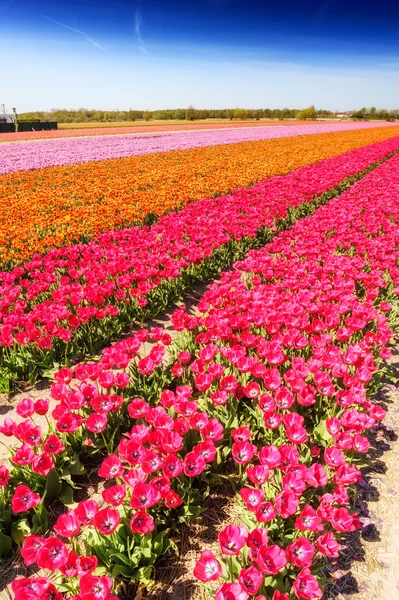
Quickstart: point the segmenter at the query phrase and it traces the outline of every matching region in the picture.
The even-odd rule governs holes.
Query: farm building
[[[0,114],[0,123],[6,123],[13,124],[14,122],[14,114]]]

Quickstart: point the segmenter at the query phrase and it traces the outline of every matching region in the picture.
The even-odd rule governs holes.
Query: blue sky
[[[191,104],[198,108],[245,107],[303,107],[313,103],[319,108],[342,110],[374,105],[390,109],[399,107],[399,3],[378,3],[368,0],[286,0],[282,2],[263,0],[163,0],[0,0],[0,57],[2,66],[0,102],[22,111],[58,108],[148,109],[185,107]]]

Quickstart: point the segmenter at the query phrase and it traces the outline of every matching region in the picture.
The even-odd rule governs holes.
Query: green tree
[[[360,110],[352,112],[352,118],[357,119],[363,119],[366,117],[367,109],[364,107],[360,109]]]
[[[185,120],[186,118],[186,111],[183,109],[178,109],[174,111],[173,115],[173,119],[178,120]]]
[[[301,110],[297,113],[296,118],[298,120],[315,120],[317,115],[316,109],[315,109],[314,105],[311,106],[305,109]]]
[[[248,112],[246,109],[240,108],[236,108],[234,111],[234,119],[244,120],[248,119]]]
[[[191,105],[187,108],[185,116],[186,120],[192,121],[195,120],[196,114],[195,108]]]

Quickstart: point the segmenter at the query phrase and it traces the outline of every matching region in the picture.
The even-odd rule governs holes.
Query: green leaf
[[[80,475],[84,474],[85,470],[85,468],[78,458],[76,457],[75,459],[68,464],[68,470],[70,474],[75,475]]]
[[[181,513],[178,519],[179,523],[183,523],[188,522],[194,518],[195,517],[199,516],[205,510],[203,507],[192,505],[186,505],[181,509]]]
[[[93,572],[92,574],[96,576],[103,576],[108,574],[108,570],[106,567],[102,566],[98,566]]]
[[[121,553],[113,552],[109,555],[110,559],[111,559],[116,561],[117,563],[127,565],[125,566],[131,567],[131,562],[128,557]]]
[[[164,541],[162,549],[162,553],[166,553],[166,551],[170,548],[177,554],[175,555],[179,555],[179,551],[177,546],[175,542],[169,538],[165,540]]]
[[[132,572],[130,568],[125,566],[120,565],[116,565],[112,568],[111,573],[111,577],[114,578],[118,578],[119,575],[122,575],[126,577],[132,577]]]
[[[45,533],[48,529],[48,525],[47,510],[43,504],[39,504],[35,509],[35,513],[32,519],[33,526],[32,529],[32,533],[36,533],[40,531],[41,533]]]
[[[158,556],[162,554],[165,551],[164,548],[166,540],[164,540],[166,533],[166,531],[161,531],[152,541],[152,549],[154,554]]]
[[[74,592],[74,587],[66,582],[60,583],[57,582],[57,590],[63,593],[68,593],[73,594]]]
[[[326,426],[326,422],[327,421],[323,420],[314,428],[314,436],[317,441],[321,443],[325,446],[326,444],[330,442],[332,437],[327,430]]]
[[[139,551],[143,559],[151,559],[152,557],[152,543],[151,538],[148,538],[148,536],[143,536],[141,540]]]
[[[66,482],[67,482],[70,487],[74,489],[78,489],[78,486],[73,482],[71,474],[68,470],[67,468],[64,468],[61,473],[61,479]]]
[[[0,532],[0,557],[2,558],[6,556],[9,552],[11,550],[12,542],[12,538]]]
[[[7,377],[1,374],[0,379],[0,393],[8,394],[10,393],[12,377]]]
[[[9,528],[11,524],[12,520],[12,513],[11,509],[5,509],[3,515],[3,522],[4,522],[6,527]]]
[[[74,491],[67,483],[63,483],[61,492],[58,495],[59,500],[66,506],[71,508],[77,505],[74,501],[73,495]]]
[[[46,484],[45,488],[47,497],[54,498],[58,497],[61,493],[63,486],[61,479],[57,470],[54,468],[48,473],[47,477]]]
[[[129,534],[129,529],[127,529],[125,521],[121,520],[122,526],[118,527],[117,532],[117,538],[119,543],[125,543],[127,539],[131,537],[131,530]],[[126,520],[128,524],[129,522],[130,521]]]
[[[25,537],[29,535],[31,531],[28,520],[26,518],[22,518],[13,522],[11,526],[11,536],[13,540],[18,546],[22,547]]]
[[[151,585],[149,584],[153,583],[152,578],[153,567],[151,566],[147,566],[149,567],[142,567],[136,571],[136,577],[140,582],[142,584],[146,586]]]
[[[60,364],[58,363],[54,363],[55,366],[53,368],[49,369],[44,369],[41,374],[43,378],[46,378],[51,380],[55,380],[55,375],[60,369]]]

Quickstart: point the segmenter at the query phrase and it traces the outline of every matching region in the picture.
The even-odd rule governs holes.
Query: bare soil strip
[[[371,448],[367,467],[363,469],[364,479],[358,487],[356,506],[361,516],[362,530],[349,535],[346,539],[346,546],[337,562],[328,570],[335,581],[325,593],[323,600],[398,600],[399,596],[399,386],[387,384],[381,388],[378,396],[381,403],[388,412],[385,420],[373,429],[370,433]],[[392,358],[389,362],[394,371],[396,377],[399,377],[399,346],[397,343]]]

